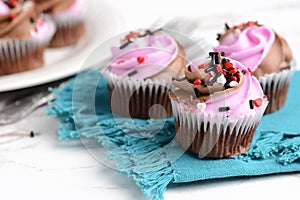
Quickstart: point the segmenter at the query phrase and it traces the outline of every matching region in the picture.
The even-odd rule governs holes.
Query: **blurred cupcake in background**
[[[62,47],[75,44],[82,38],[85,33],[84,17],[86,13],[87,7],[87,0],[34,0],[36,3],[40,11],[48,14],[52,17],[56,24],[57,30],[49,46],[52,47]]]
[[[128,33],[121,41],[121,45],[112,47],[112,57],[103,73],[104,77],[107,79],[110,93],[112,111],[117,114],[123,116],[128,117],[145,119],[152,118],[164,118],[172,115],[172,111],[170,101],[168,97],[169,90],[172,86],[172,77],[178,77],[183,74],[186,63],[185,56],[185,49],[173,37],[163,30],[159,29],[155,30],[141,30]]]
[[[267,99],[264,95],[259,83],[249,70],[239,62],[222,56],[219,52],[209,52],[209,59],[200,59],[193,62],[186,68],[184,78],[178,80],[174,80],[173,83],[177,88],[170,92],[170,97],[175,121],[176,133],[176,139],[181,147],[201,158],[206,157],[220,158],[227,157],[232,157],[244,153],[249,150],[252,139],[256,129],[268,103]]]
[[[44,15],[40,15],[32,1],[13,1],[9,0],[5,1],[1,0],[0,3],[0,75],[5,75],[38,68],[43,66],[44,62],[43,57],[44,50],[48,45],[56,30],[55,25],[51,19]]]
[[[256,22],[249,21],[236,26],[230,27],[225,23],[225,34],[218,34],[219,45],[213,50],[225,52],[226,56],[241,62],[253,72],[253,75],[257,77],[265,93],[268,97],[270,102],[265,114],[274,112],[281,108],[285,103],[287,95],[289,84],[295,68],[295,62],[293,58],[292,52],[286,40],[269,27],[260,24]]]

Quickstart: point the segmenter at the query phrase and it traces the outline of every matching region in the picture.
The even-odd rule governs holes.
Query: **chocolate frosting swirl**
[[[275,32],[275,40],[269,52],[266,56],[258,66],[256,70],[252,73],[257,77],[262,76],[265,74],[270,74],[274,72],[276,73],[280,72],[280,71],[290,67],[290,63],[293,59],[293,55],[291,50],[286,40],[280,36]]]
[[[60,12],[66,10],[72,6],[76,1],[77,0],[34,0],[36,3],[40,11],[49,13],[54,14],[58,12]]]
[[[185,71],[185,78],[179,80],[174,78],[173,84],[178,87],[183,91],[193,95],[185,99],[191,103],[194,104],[205,102],[210,99],[214,98],[237,89],[242,85],[244,81],[244,77],[243,73],[233,66],[229,59],[223,58],[220,53],[216,52],[210,52],[211,62],[200,60],[189,65],[187,67]]]
[[[21,39],[27,39],[31,37],[31,31],[33,31],[35,27],[38,20],[39,14],[34,4],[30,1],[26,1],[22,2],[17,2],[13,5],[10,5],[10,8],[9,13],[0,16],[0,38]]]

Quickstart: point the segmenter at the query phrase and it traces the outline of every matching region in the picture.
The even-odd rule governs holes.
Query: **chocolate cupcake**
[[[57,30],[49,46],[50,47],[62,47],[75,44],[82,38],[85,32],[84,18],[87,9],[86,0],[34,0],[36,3],[40,11],[49,14],[53,19],[57,26]]]
[[[122,39],[120,46],[112,47],[112,58],[108,64],[108,67],[102,72],[108,81],[112,111],[117,114],[127,117],[146,119],[151,118],[164,118],[172,115],[172,111],[170,101],[168,97],[168,92],[172,85],[171,81],[172,77],[178,77],[183,74],[186,62],[185,57],[185,52],[182,46],[172,37],[164,31],[160,30],[150,30],[131,32]]]
[[[0,75],[5,75],[25,71],[42,67],[44,63],[43,56],[44,50],[48,45],[55,31],[55,25],[51,19],[44,15],[40,15],[32,1],[0,1]]]
[[[285,103],[289,84],[294,71],[295,63],[293,60],[292,52],[286,40],[277,34],[277,33],[267,26],[261,25],[256,22],[247,22],[230,28],[226,23],[225,28],[226,29],[224,34],[219,34],[218,37],[219,45],[213,50],[225,52],[225,55],[240,62],[253,71],[253,75],[257,77],[262,87],[270,102],[268,107],[265,113],[269,113],[274,112],[281,108]]]
[[[237,61],[222,56],[217,52],[211,52],[209,59],[201,59],[191,63],[186,69],[184,78],[172,82],[178,88],[170,93],[176,129],[176,140],[184,149],[196,155],[201,158],[206,157],[220,158],[238,155],[246,152],[249,148],[256,129],[268,103],[259,83],[249,70]]]

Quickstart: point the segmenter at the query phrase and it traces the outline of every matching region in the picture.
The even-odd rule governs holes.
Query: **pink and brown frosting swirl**
[[[265,26],[261,25],[256,22],[249,22],[241,24],[237,26],[230,27],[225,23],[226,30],[224,34],[218,34],[219,45],[213,49],[216,51],[225,52],[226,56],[239,61],[247,67],[248,67],[252,70],[254,75],[258,77],[265,74],[269,74],[274,72],[277,73],[286,68],[288,68],[293,57],[291,50],[288,44],[285,39],[280,36],[275,32],[271,29]]]
[[[35,35],[38,31],[43,22],[39,17],[39,14],[34,4],[30,1],[4,1],[0,0],[0,38],[21,39],[28,39]]]
[[[60,12],[64,11],[68,9],[77,2],[75,1],[77,0],[34,0],[37,4],[40,11],[49,13],[54,14],[58,12]]]
[[[225,113],[231,121],[236,121],[246,115],[255,115],[257,109],[260,109],[262,105],[266,103],[265,97],[258,81],[252,74],[251,70],[242,65],[240,62],[224,57],[223,58],[219,52],[210,52],[210,59],[206,60],[201,59],[193,62],[187,66],[184,79],[174,79],[173,84],[179,88],[170,93],[170,98],[184,104],[188,109],[207,115],[211,115],[219,113]]]
[[[116,46],[112,47],[112,58],[108,65],[111,72],[119,76],[129,77],[132,79],[148,79],[146,78],[155,79],[169,79],[181,73],[185,64],[184,53],[183,49],[174,38],[162,30],[158,29],[153,31],[149,30],[144,30],[128,33],[122,41],[120,46]]]

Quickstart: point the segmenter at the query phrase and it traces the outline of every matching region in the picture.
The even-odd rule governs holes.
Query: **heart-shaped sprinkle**
[[[233,76],[231,76],[230,79],[232,81],[236,81],[237,83],[237,77]]]
[[[11,20],[15,20],[13,19],[17,18],[17,14],[16,13],[12,13],[10,16]]]
[[[198,103],[197,106],[198,109],[202,112],[205,110],[206,106],[206,104],[204,103]]]
[[[238,86],[238,82],[234,81],[231,81],[229,84],[230,87],[232,88],[236,86],[237,84]]]
[[[145,58],[143,57],[137,57],[137,62],[140,64],[144,62],[145,60]]]
[[[225,77],[223,76],[225,75],[222,75],[217,78],[217,82],[221,84],[225,84],[227,81]]]
[[[233,68],[233,64],[230,62],[225,62],[224,65],[225,69],[228,70],[232,69]]]
[[[193,84],[196,85],[202,85],[202,81],[199,79],[195,79],[197,80],[194,80]]]
[[[262,101],[264,101],[260,98],[256,99],[253,101],[253,102],[256,107],[260,107],[262,105]]]

